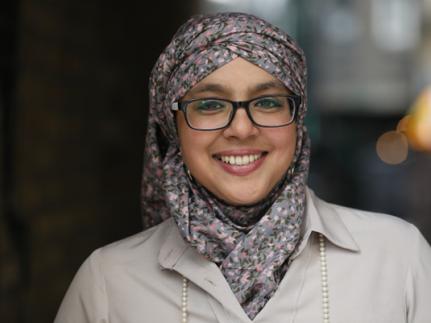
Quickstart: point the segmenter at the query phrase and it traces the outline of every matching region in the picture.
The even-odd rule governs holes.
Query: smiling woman
[[[307,106],[305,58],[301,49],[286,33],[257,17],[239,13],[194,16],[181,27],[157,61],[150,78],[150,108],[142,187],[142,207],[146,231],[96,250],[81,267],[73,281],[58,312],[55,323],[230,322],[361,323],[365,322],[424,323],[431,321],[431,308],[428,304],[431,294],[431,248],[414,226],[391,216],[350,209],[321,201],[307,186],[310,152],[310,144],[304,121]]]

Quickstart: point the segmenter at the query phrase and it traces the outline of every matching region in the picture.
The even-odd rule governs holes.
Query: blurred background
[[[241,0],[133,1],[89,0],[3,0],[0,5],[1,56],[0,61],[1,180],[0,221],[0,323],[52,322],[67,287],[79,266],[93,249],[141,230],[139,193],[148,98],[147,91],[149,73],[158,56],[179,26],[192,14],[204,12],[239,11],[257,14],[285,30],[295,37],[304,49],[308,60],[310,111],[307,121],[313,144],[310,186],[324,199],[347,206],[392,214],[416,224],[431,242],[431,52],[431,0]]]

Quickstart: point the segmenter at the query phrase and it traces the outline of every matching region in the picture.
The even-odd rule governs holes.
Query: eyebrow
[[[254,86],[253,89],[253,90],[257,91],[261,91],[274,88],[286,90],[287,89],[285,85],[279,81],[267,81],[269,82],[260,83]]]
[[[206,83],[190,90],[190,93],[195,94],[205,92],[209,92],[224,93],[228,91],[228,88],[220,84],[216,83]]]
[[[212,92],[219,93],[223,94],[229,92],[230,88],[218,83],[206,83],[199,86],[199,85],[195,88],[190,91],[192,94],[196,94],[204,92]],[[266,90],[271,89],[278,89],[287,90],[285,85],[279,81],[269,81],[267,82],[259,83],[249,88],[249,92],[257,92]]]

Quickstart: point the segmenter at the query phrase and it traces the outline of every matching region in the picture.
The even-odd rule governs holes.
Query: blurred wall
[[[0,220],[0,322],[51,322],[67,287],[78,267],[95,248],[141,230],[139,193],[147,101],[147,81],[150,71],[158,56],[180,24],[187,18],[192,2],[160,1],[156,2],[132,1],[121,3],[115,1],[23,0],[19,3],[9,0],[10,4],[17,5],[16,23],[11,23],[5,33],[16,34],[16,51],[10,50],[11,56],[16,54],[15,85],[14,99],[8,103],[11,146],[13,154],[9,156],[12,184],[7,188],[13,190],[8,198],[12,208],[3,208]]]

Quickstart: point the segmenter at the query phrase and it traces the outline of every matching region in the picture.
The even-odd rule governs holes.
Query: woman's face
[[[296,127],[294,123],[284,127],[276,128],[263,128],[253,125],[244,109],[238,109],[232,122],[228,128],[212,131],[204,131],[194,130],[187,126],[183,112],[177,112],[177,122],[181,148],[183,159],[194,178],[216,196],[231,205],[248,205],[256,203],[266,197],[273,187],[283,176],[289,167],[294,155],[296,139]],[[290,94],[280,81],[262,69],[241,58],[237,58],[216,70],[198,83],[185,95],[184,100],[212,97],[222,98],[237,101],[244,101],[260,96],[270,94]],[[239,163],[244,165],[237,165],[237,157],[240,157]],[[234,164],[228,163],[234,160]]]

